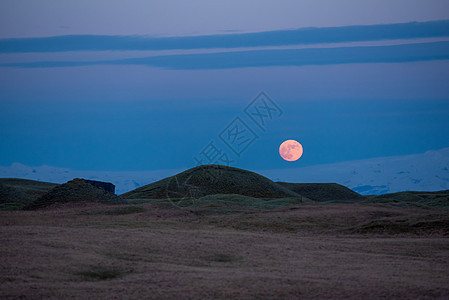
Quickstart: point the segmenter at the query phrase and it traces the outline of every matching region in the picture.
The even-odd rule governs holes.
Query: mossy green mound
[[[188,197],[198,199],[207,195],[226,194],[235,194],[257,198],[272,198],[301,197],[298,194],[280,185],[261,175],[248,171],[236,168],[218,165],[204,165],[190,169],[171,177],[147,185],[121,195],[124,199],[163,199],[168,198],[172,199]]]

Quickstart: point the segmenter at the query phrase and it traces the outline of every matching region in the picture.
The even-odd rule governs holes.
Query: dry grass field
[[[326,204],[314,203],[300,204],[268,210],[251,210],[235,212],[191,208],[183,209],[166,203],[155,202],[136,205],[68,204],[35,211],[0,211],[0,298],[5,299],[215,299],[380,299],[449,299],[449,212],[444,210],[398,207],[381,204]]]

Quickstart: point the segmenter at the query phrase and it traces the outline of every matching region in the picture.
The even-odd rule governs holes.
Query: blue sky
[[[44,164],[83,170],[149,170],[193,167],[210,142],[236,166],[248,169],[278,169],[390,155],[402,155],[449,147],[449,4],[445,1],[410,1],[260,1],[256,7],[251,1],[218,2],[214,1],[92,1],[61,2],[57,1],[1,1],[0,6],[0,166],[15,162],[36,166]],[[237,153],[219,135],[231,129],[237,116],[254,138],[241,153]],[[278,155],[278,147],[285,139],[296,139],[304,145],[304,156],[296,162],[285,162]],[[245,111],[245,107],[262,103],[274,104],[279,110],[260,127]],[[269,98],[256,98],[262,90]]]

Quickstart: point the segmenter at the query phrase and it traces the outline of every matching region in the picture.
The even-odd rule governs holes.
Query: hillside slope
[[[363,196],[342,185],[334,183],[298,183],[276,182],[280,185],[291,190],[296,193],[303,195],[303,196],[315,201],[354,201],[366,199]]]
[[[13,178],[0,178],[0,184],[9,187],[17,189],[33,197],[39,197],[58,185],[58,184],[54,183],[39,181],[23,179]]]
[[[369,200],[369,202],[376,203],[383,203],[404,206],[408,206],[431,207],[436,208],[449,209],[449,190],[443,190],[441,191],[432,192],[416,191],[409,191],[394,193],[380,195],[373,198]]]
[[[258,198],[272,198],[297,197],[301,196],[290,190],[275,183],[269,179],[258,174],[248,171],[236,168],[217,165],[204,165],[190,169],[178,174],[144,186],[129,192],[120,196],[126,199],[150,199],[181,198],[186,197],[199,198],[207,195],[220,194],[236,194]]]
[[[36,209],[54,205],[56,204],[77,203],[87,203],[91,202],[109,204],[125,204],[126,202],[114,194],[91,184],[82,179],[74,179],[64,184],[55,187],[25,208],[28,209]]]
[[[26,205],[27,205],[34,201],[58,185],[59,184],[38,181],[22,179],[12,178],[0,178],[0,209],[19,209]]]

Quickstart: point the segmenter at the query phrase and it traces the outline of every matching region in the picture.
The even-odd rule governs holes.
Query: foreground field
[[[249,211],[236,213],[183,209],[168,204],[156,203],[121,206],[90,205],[54,208],[38,211],[0,211],[0,298],[48,298],[109,299],[120,298],[175,299],[284,298],[352,298],[356,299],[401,298],[449,298],[449,215],[447,211],[415,208],[400,208],[377,204],[323,204],[311,203],[263,211]]]

